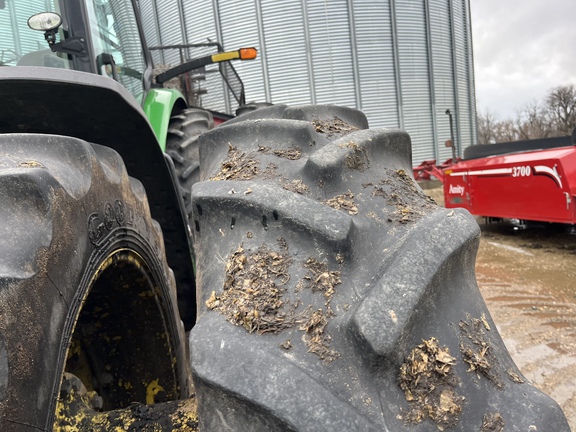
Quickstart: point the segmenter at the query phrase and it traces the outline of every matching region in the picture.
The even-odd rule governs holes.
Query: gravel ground
[[[528,380],[555,399],[562,407],[572,429],[576,431],[576,288],[574,284],[576,277],[576,236],[568,234],[564,227],[550,226],[515,231],[512,226],[503,224],[484,225],[482,218],[477,218],[482,232],[476,267],[478,284],[494,320],[514,360]],[[436,188],[425,191],[440,204],[443,204],[442,188]]]

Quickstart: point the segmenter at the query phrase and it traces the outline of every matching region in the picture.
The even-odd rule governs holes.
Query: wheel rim
[[[56,412],[56,429],[68,417],[76,415],[83,410],[78,409],[79,404],[63,404],[67,395],[65,385],[70,376],[78,377],[90,397],[83,397],[84,404],[94,410],[110,411],[127,407],[133,403],[150,404],[178,399],[180,392],[173,337],[172,339],[159,272],[140,254],[130,249],[118,249],[109,254],[98,266],[90,281],[86,297],[76,320],[66,358],[65,373]]]

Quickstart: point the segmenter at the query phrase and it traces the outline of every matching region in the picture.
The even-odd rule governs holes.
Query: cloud
[[[576,82],[576,27],[573,20],[576,15],[576,1],[572,0],[526,0],[521,3],[497,0],[471,0],[472,24],[474,51],[476,89],[478,108],[483,111],[489,110],[501,118],[514,117],[516,111],[532,101],[542,99],[551,88]]]

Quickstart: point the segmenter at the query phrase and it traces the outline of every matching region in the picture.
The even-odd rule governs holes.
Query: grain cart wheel
[[[404,131],[388,129],[367,130],[367,121],[359,111],[328,106],[286,108],[280,119],[258,119],[224,125],[200,137],[201,179],[192,189],[194,216],[199,318],[189,338],[201,431],[404,431],[458,430],[463,431],[514,430],[568,431],[566,420],[557,404],[525,381],[506,350],[476,285],[474,267],[480,232],[473,218],[464,210],[439,208],[411,179],[411,143]]]
[[[107,411],[128,406],[132,403],[148,404],[189,397],[191,384],[189,378],[182,324],[177,315],[176,294],[173,275],[166,262],[162,235],[158,224],[151,219],[145,192],[141,184],[128,176],[121,157],[111,149],[68,137],[31,134],[0,135],[0,381],[0,431],[49,430],[66,426],[73,430],[112,430],[104,425],[99,429],[85,424],[81,412],[66,410],[65,403],[72,390],[63,374],[82,384],[90,396],[84,401],[94,409]],[[71,386],[80,389],[80,384]]]
[[[183,111],[171,118],[169,126],[166,144],[166,151],[173,161],[175,166],[178,178],[180,190],[186,208],[186,212],[190,217],[191,213],[190,191],[193,183],[198,181],[199,164],[198,145],[198,139],[199,135],[213,128],[214,124],[213,118],[210,112],[200,109],[190,108]]]

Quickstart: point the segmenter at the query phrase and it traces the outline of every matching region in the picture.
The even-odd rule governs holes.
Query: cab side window
[[[135,13],[130,0],[92,0],[91,5],[93,9],[89,10],[92,38],[97,59],[102,59],[101,53],[112,55],[115,63],[118,81],[132,93],[139,100],[143,95],[142,78],[145,67],[143,48],[136,22]],[[107,62],[99,62],[99,73],[113,77],[112,65]]]
[[[0,0],[0,66],[39,66],[61,68],[70,68],[71,66],[68,56],[61,53],[55,53],[50,50],[42,32],[30,29],[27,24],[28,19],[33,15],[42,12],[59,12],[52,0],[5,1]]]

